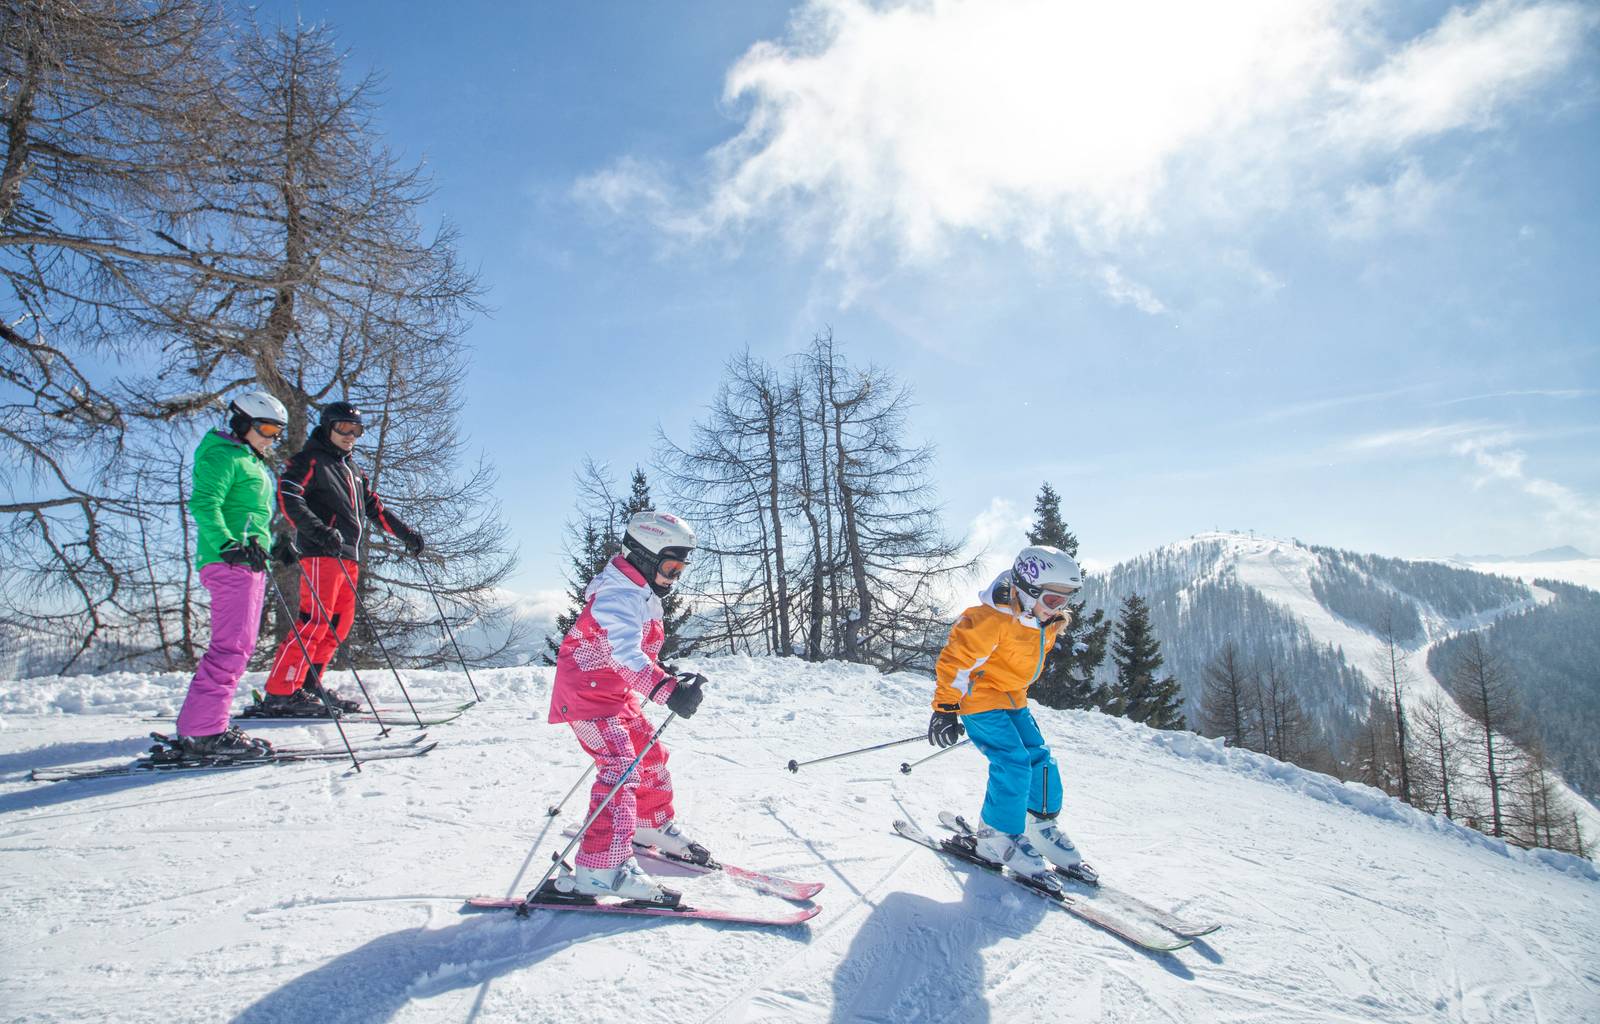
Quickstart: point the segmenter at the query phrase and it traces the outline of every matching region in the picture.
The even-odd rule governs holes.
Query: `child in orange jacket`
[[[1030,546],[979,596],[982,603],[963,611],[938,659],[929,742],[941,747],[952,745],[965,733],[989,761],[987,790],[975,843],[978,856],[1029,877],[1044,877],[1052,871],[1044,858],[1073,875],[1092,881],[1093,874],[1056,822],[1061,805],[1061,781],[1056,763],[1027,705],[1027,689],[1043,669],[1045,658],[1070,620],[1069,600],[1082,586],[1081,571],[1073,558],[1056,547]]]

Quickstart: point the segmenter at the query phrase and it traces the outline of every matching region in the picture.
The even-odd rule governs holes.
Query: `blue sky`
[[[320,3],[264,4],[260,17],[328,21],[350,51],[350,70],[385,74],[379,124],[396,150],[427,162],[438,190],[432,213],[460,225],[464,257],[480,268],[494,313],[474,326],[466,428],[501,472],[500,497],[524,558],[518,590],[555,589],[574,471],[586,454],[625,471],[649,460],[657,427],[683,438],[718,385],[722,361],[743,349],[778,361],[829,328],[851,359],[891,367],[918,396],[910,433],[939,447],[937,481],[950,530],[1003,549],[1017,543],[1041,481],[1053,483],[1090,565],[1107,564],[1206,528],[1247,529],[1383,554],[1518,553],[1564,544],[1600,551],[1600,47],[1600,10],[1570,2],[1205,4],[921,3]]]

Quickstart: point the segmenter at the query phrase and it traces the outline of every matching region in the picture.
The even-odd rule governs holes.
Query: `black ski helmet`
[[[320,414],[319,427],[330,427],[337,423],[346,422],[364,426],[363,416],[361,410],[350,402],[341,400],[329,403],[323,406]]]

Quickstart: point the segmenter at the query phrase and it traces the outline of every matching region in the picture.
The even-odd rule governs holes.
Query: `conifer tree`
[[[1039,677],[1030,688],[1030,696],[1047,707],[1081,709],[1103,707],[1108,696],[1104,687],[1094,683],[1095,673],[1104,661],[1111,627],[1100,608],[1085,617],[1083,600],[1070,603],[1070,625],[1047,655]],[[1029,544],[1057,547],[1076,559],[1079,543],[1062,518],[1059,494],[1046,482],[1042,486],[1036,501],[1034,521],[1028,533]],[[1073,652],[1080,642],[1086,649],[1081,655]]]
[[[1116,637],[1112,645],[1112,655],[1116,670],[1116,679],[1107,706],[1108,712],[1161,729],[1186,729],[1181,688],[1176,678],[1170,675],[1157,679],[1157,673],[1164,661],[1159,642],[1152,633],[1147,603],[1137,594],[1130,594],[1122,603],[1121,616],[1115,627]]]

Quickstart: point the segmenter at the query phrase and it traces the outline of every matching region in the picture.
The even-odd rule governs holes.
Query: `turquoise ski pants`
[[[1062,798],[1061,781],[1057,765],[1029,709],[1025,707],[1018,709],[1000,709],[963,716],[962,720],[971,741],[989,760],[988,783],[981,821],[995,829],[1010,835],[1024,832],[1027,810],[1044,816],[1059,813]]]

